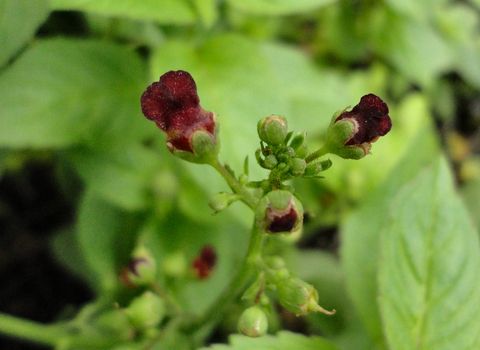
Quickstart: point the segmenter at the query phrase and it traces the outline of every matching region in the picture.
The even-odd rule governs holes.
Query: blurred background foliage
[[[320,145],[333,112],[357,104],[361,96],[372,92],[387,101],[394,126],[390,134],[373,145],[372,155],[360,161],[347,161],[332,157],[333,166],[322,179],[294,183],[308,213],[300,251],[284,246],[299,275],[319,285],[323,306],[339,310],[339,317],[326,320],[318,315],[283,326],[329,336],[347,349],[382,347],[375,324],[371,325],[365,304],[373,300],[375,293],[365,300],[355,293],[359,256],[374,249],[356,238],[352,222],[369,223],[371,216],[360,214],[373,200],[388,206],[397,189],[434,161],[440,151],[448,155],[462,194],[476,224],[480,225],[480,131],[480,1],[350,0],[94,0],[0,0],[0,216],[3,228],[0,251],[2,275],[15,279],[19,276],[7,273],[14,242],[20,231],[51,240],[50,252],[73,276],[84,282],[97,300],[117,300],[123,292],[118,275],[136,244],[145,243],[155,254],[160,264],[159,282],[171,284],[171,267],[177,261],[191,261],[206,243],[215,246],[219,255],[219,265],[211,280],[173,285],[183,306],[197,312],[207,307],[223,288],[246,250],[252,214],[240,202],[214,217],[207,203],[209,197],[228,188],[210,168],[178,161],[165,148],[165,135],[141,115],[139,99],[145,88],[167,70],[188,70],[196,80],[202,107],[219,115],[222,145],[220,157],[240,173],[246,155],[250,156],[250,180],[259,180],[268,174],[254,164],[253,153],[257,147],[256,122],[270,113],[287,116],[290,130],[307,130],[311,149]],[[45,318],[26,312],[28,317],[51,322],[58,314]],[[15,288],[2,297],[15,298]],[[360,316],[354,315],[351,298]],[[384,207],[372,208],[381,215]],[[15,313],[4,304],[1,310]],[[232,330],[226,321],[223,328]]]

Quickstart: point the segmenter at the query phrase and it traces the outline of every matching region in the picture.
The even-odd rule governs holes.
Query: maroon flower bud
[[[217,256],[215,251],[213,247],[206,245],[202,250],[199,257],[196,258],[193,263],[192,266],[196,274],[199,279],[205,279],[209,277],[212,271],[216,264]]]
[[[392,124],[389,114],[389,109],[386,103],[379,97],[373,94],[369,94],[362,97],[359,103],[350,111],[343,111],[334,122],[341,120],[350,120],[356,124],[356,129],[349,140],[345,144],[345,146],[362,144],[366,142],[371,143],[376,141],[380,136],[384,136],[391,130]]]
[[[167,148],[176,156],[195,163],[207,163],[217,156],[219,149],[219,140],[217,140],[218,126],[215,114],[205,110],[201,107],[195,82],[191,75],[187,72],[179,70],[180,71],[170,71],[161,76],[159,81],[151,84],[141,96],[141,104],[142,112],[147,119],[154,121],[159,128],[167,134]]]
[[[373,94],[369,94],[362,97],[359,103],[350,111],[343,110],[334,114],[332,121],[329,127],[327,141],[325,147],[327,151],[346,159],[360,159],[370,153],[371,143],[377,141],[379,137],[387,134],[393,125],[388,114],[389,110],[387,104],[377,96]]]

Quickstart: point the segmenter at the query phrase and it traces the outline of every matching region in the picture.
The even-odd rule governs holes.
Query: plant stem
[[[222,176],[226,181],[230,187],[235,193],[240,195],[242,201],[254,211],[255,211],[258,203],[258,199],[253,196],[243,185],[241,185],[235,177],[220,163],[217,158],[216,161],[211,164]]]
[[[261,257],[261,253],[263,238],[263,236],[258,227],[255,219],[252,230],[248,250],[245,258],[242,264],[239,268],[236,274],[232,279],[227,287],[212,306],[206,311],[204,315],[194,322],[185,326],[186,330],[192,333],[208,325],[219,321],[219,316],[224,314],[229,305],[243,293],[248,284],[255,276],[257,262]]]
[[[324,146],[319,149],[313,153],[309,155],[305,158],[306,163],[309,163],[316,159],[329,153],[329,151],[326,146],[325,144]]]
[[[52,345],[56,344],[59,338],[59,334],[63,333],[64,331],[61,327],[57,326],[46,325],[12,316],[4,313],[0,313],[0,333],[5,335],[27,340],[41,344]]]
[[[65,325],[61,324],[47,325],[32,321],[23,319],[0,312],[0,333],[5,335],[32,342],[51,346],[86,347],[104,349],[113,345],[121,342],[121,339],[88,334],[79,334],[81,333],[72,334],[72,330]]]

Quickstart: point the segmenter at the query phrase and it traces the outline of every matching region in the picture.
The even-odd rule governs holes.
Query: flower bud
[[[307,165],[304,159],[298,158],[293,158],[291,161],[291,168],[290,173],[291,171],[292,175],[299,176],[303,174],[304,174]]]
[[[240,199],[240,196],[236,194],[222,192],[217,194],[210,198],[208,205],[217,213],[225,209],[232,203]]]
[[[255,338],[263,336],[267,333],[268,327],[268,322],[267,317],[264,311],[260,307],[254,306],[245,310],[241,315],[238,324],[238,330],[243,334],[249,337]]]
[[[261,199],[258,206],[256,214],[256,219],[260,229],[262,232],[271,234],[282,233],[289,234],[302,228],[303,220],[303,207],[301,203],[291,192],[283,190],[276,190],[270,192]]]
[[[302,315],[306,315],[311,312],[319,311],[330,315],[335,313],[335,309],[331,312],[324,309],[318,305],[318,293],[314,287],[298,278],[289,278],[278,283],[278,297],[281,305],[298,316]]]
[[[261,140],[269,145],[276,146],[280,145],[284,141],[288,131],[288,126],[286,118],[282,116],[272,115],[262,119],[258,122],[257,129],[259,137]]]
[[[206,111],[201,107],[195,82],[191,75],[187,72],[179,70],[180,71],[170,71],[161,76],[159,81],[151,84],[141,96],[141,104],[142,112],[147,119],[154,121],[159,128],[167,134],[167,148],[176,156],[193,163],[209,163],[216,159],[219,151],[220,143],[218,137],[218,126],[217,119],[214,113]]]
[[[209,277],[212,271],[216,264],[217,256],[215,251],[212,246],[206,245],[202,250],[199,257],[196,258],[193,263],[192,266],[199,280],[205,279]]]
[[[155,281],[156,273],[156,262],[149,250],[142,246],[140,246],[132,252],[132,257],[127,267],[122,270],[120,277],[123,283],[128,287],[132,287],[151,284]]]
[[[145,293],[134,299],[132,301],[125,311],[128,316],[131,323],[135,328],[142,330],[149,328],[155,327],[164,319],[166,310],[164,300],[157,295],[147,290]]]
[[[343,110],[334,114],[332,121],[329,127],[326,146],[329,152],[346,159],[360,159],[370,153],[371,143],[377,141],[379,137],[387,134],[393,125],[388,114],[389,110],[387,104],[377,96],[373,94],[369,94],[362,97],[359,103],[350,111]]]

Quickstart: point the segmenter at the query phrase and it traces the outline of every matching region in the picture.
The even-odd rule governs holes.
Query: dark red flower
[[[142,112],[147,119],[154,121],[159,128],[167,134],[167,147],[173,153],[176,151],[183,151],[197,154],[198,150],[194,150],[193,135],[197,132],[201,131],[211,137],[213,143],[216,144],[216,117],[214,113],[205,110],[201,107],[195,82],[191,75],[187,72],[180,70],[178,71],[170,71],[161,76],[159,81],[151,84],[141,96],[141,104]]]
[[[359,103],[350,111],[343,111],[334,122],[348,119],[354,122],[356,129],[352,136],[345,144],[345,146],[358,145],[375,142],[380,136],[384,136],[390,131],[392,124],[389,114],[389,109],[386,103],[379,97],[373,94],[369,94],[362,97]]]
[[[196,274],[199,279],[205,279],[209,277],[212,271],[216,264],[217,256],[215,251],[212,246],[206,245],[202,250],[199,257],[196,258],[193,263],[192,266]]]

